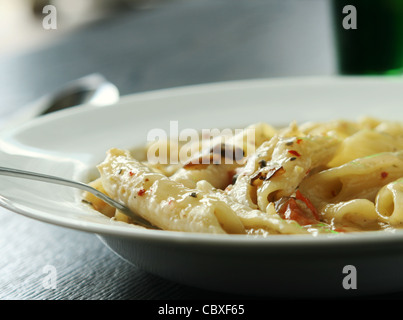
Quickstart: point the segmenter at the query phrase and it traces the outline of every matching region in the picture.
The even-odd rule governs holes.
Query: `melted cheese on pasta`
[[[245,153],[242,162],[197,165],[181,164],[158,164],[136,159],[133,152],[114,148],[108,151],[105,160],[97,166],[100,176],[91,185],[124,204],[162,230],[226,234],[268,235],[291,234],[310,234],[352,232],[403,227],[403,126],[399,123],[368,118],[357,121],[338,120],[320,123],[305,123],[298,126],[294,121],[287,127],[277,129],[262,123],[251,126],[256,130],[256,139],[250,140],[241,135],[234,137],[233,143],[245,151],[253,143],[254,153]],[[95,209],[116,220],[132,223],[131,219],[87,193],[84,197]],[[206,156],[206,150],[199,150],[201,155]]]

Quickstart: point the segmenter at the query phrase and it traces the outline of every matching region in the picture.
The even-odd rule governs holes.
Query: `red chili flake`
[[[137,194],[139,195],[137,196],[143,196],[145,194],[146,190],[143,188],[139,190]]]
[[[310,200],[304,196],[302,194],[298,189],[296,192],[296,199],[303,201],[312,213],[314,215],[315,219],[320,220],[319,213]]]
[[[299,138],[296,140],[297,144],[299,144],[304,140],[300,138]]]
[[[289,150],[288,152],[291,154],[297,156],[298,157],[302,156],[295,150]]]
[[[280,205],[280,208],[278,208],[278,212],[280,216],[284,219],[289,220],[293,220],[300,224],[301,225],[309,225],[316,224],[320,221],[317,220],[313,217],[311,217],[299,207],[296,201],[297,200],[293,198],[289,198],[286,202]]]
[[[129,173],[130,176],[133,176],[134,174],[131,170]]]
[[[388,175],[388,173],[387,172],[383,172],[382,171],[381,176],[383,179],[387,177]]]

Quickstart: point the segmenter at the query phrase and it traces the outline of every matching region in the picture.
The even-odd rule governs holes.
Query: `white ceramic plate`
[[[388,233],[376,232],[335,236],[279,236],[267,238],[249,238],[238,236],[195,234],[138,229],[126,224],[114,222],[91,210],[81,203],[80,191],[65,187],[0,176],[0,204],[6,208],[29,217],[53,224],[97,234],[104,243],[124,259],[149,272],[180,283],[212,290],[260,296],[290,297],[325,296],[344,296],[386,293],[403,290],[403,232]],[[284,125],[295,119],[300,122],[345,118],[355,119],[363,115],[403,120],[403,80],[398,78],[297,78],[230,82],[171,89],[126,96],[116,105],[100,108],[83,106],[42,117],[0,135],[0,165],[45,173],[87,182],[95,165],[104,158],[106,150],[111,147],[129,148],[144,144],[149,130],[159,128],[169,131],[169,120],[179,121],[179,129],[192,128],[239,128],[262,120],[275,125]],[[351,273],[343,273],[344,266],[354,266],[357,277],[357,289],[345,290],[343,283]]]

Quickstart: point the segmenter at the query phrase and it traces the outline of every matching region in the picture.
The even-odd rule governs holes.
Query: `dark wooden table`
[[[50,45],[36,51],[0,59],[0,117],[6,117],[27,103],[73,79],[98,71],[118,86],[122,95],[150,90],[202,83],[256,78],[330,75],[335,74],[333,46],[327,2],[323,0],[193,0],[174,3],[149,10],[128,11],[60,37]],[[95,235],[46,224],[0,209],[0,299],[81,299],[113,300],[122,299],[142,300],[167,299],[201,299],[248,298],[190,288],[158,278],[124,262],[101,243]],[[46,264],[54,266],[57,273],[57,289],[46,289],[43,285]]]

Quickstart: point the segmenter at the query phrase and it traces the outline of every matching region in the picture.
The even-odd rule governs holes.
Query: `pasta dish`
[[[244,130],[228,138],[221,136],[207,139],[201,138],[202,143],[177,142],[173,139],[149,143],[141,150],[125,150],[114,148],[108,150],[105,160],[97,166],[99,176],[91,182],[92,186],[124,204],[162,230],[226,234],[241,234],[266,236],[285,234],[316,234],[384,230],[393,230],[403,226],[403,124],[371,118],[364,118],[356,121],[338,120],[323,122],[292,123],[282,128],[277,128],[265,123],[257,123],[245,128],[253,130],[254,135],[250,135]],[[172,162],[163,163],[146,158],[152,149],[156,156],[157,144],[161,153],[161,146],[174,146],[176,151],[184,147],[193,155],[185,162]],[[110,218],[128,223],[133,223],[128,217],[90,194],[85,194],[84,199],[98,211]]]

